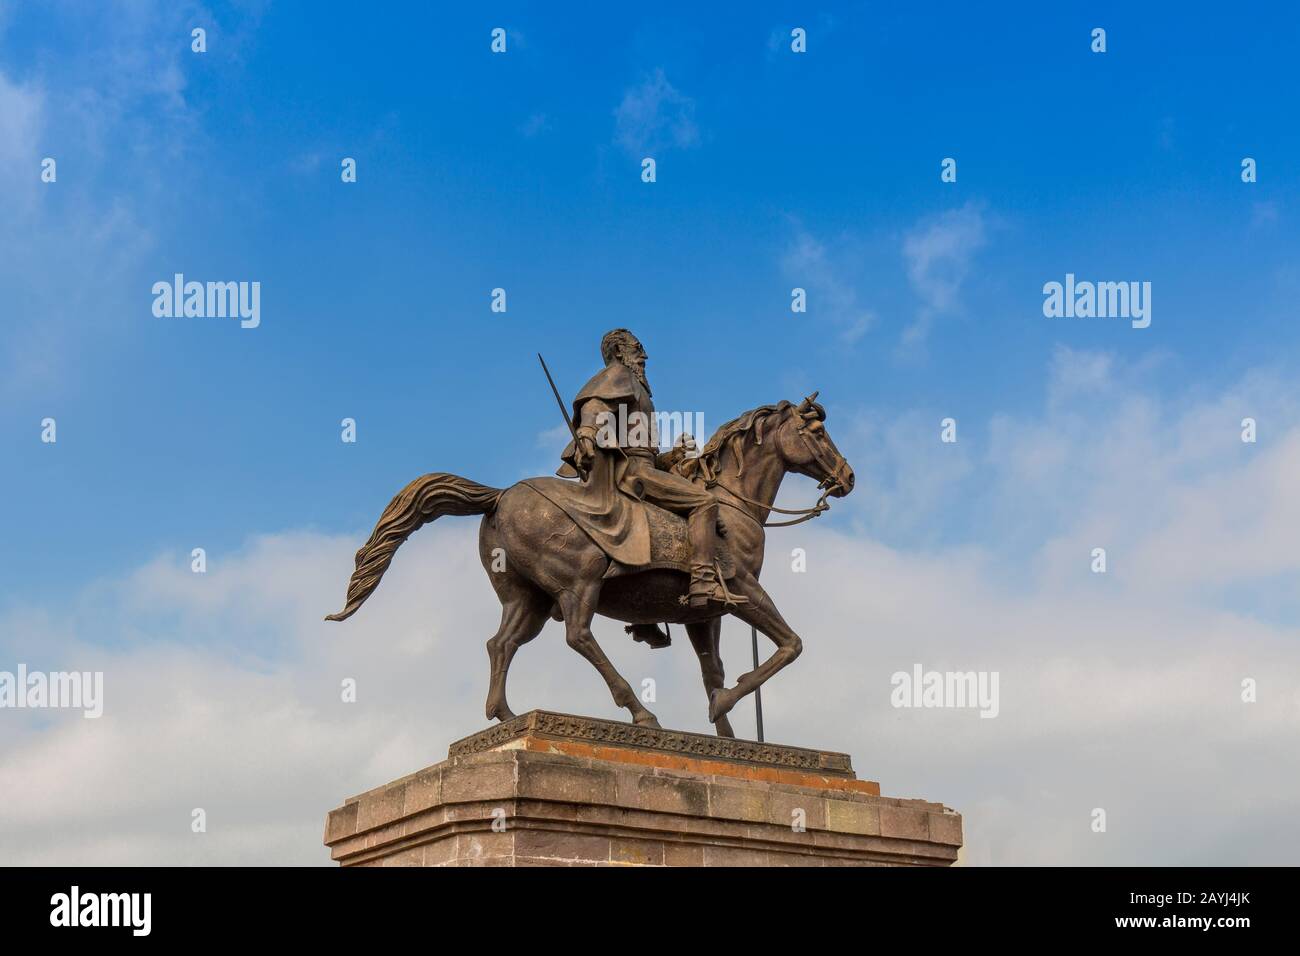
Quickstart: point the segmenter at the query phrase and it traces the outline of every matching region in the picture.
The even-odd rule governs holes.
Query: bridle
[[[796,509],[783,509],[748,498],[722,483],[721,479],[715,476],[705,482],[707,488],[718,486],[740,501],[771,512],[801,516],[789,521],[773,522],[761,522],[744,508],[722,499],[718,502],[739,511],[764,527],[791,526],[813,519],[831,508],[826,499],[840,486],[840,480],[836,477],[841,467],[848,465],[843,456],[838,454],[838,460],[828,464],[825,457],[809,438],[807,421],[802,410],[812,408],[818,392],[814,392],[797,407],[793,406],[801,421],[796,428],[796,433],[803,442],[814,462],[827,474],[817,485],[825,489],[813,507]],[[756,437],[755,444],[762,444],[761,434]]]

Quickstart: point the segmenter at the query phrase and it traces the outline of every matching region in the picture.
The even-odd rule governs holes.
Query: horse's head
[[[775,432],[774,441],[789,470],[805,475],[817,481],[820,487],[826,488],[832,497],[843,497],[853,489],[855,479],[853,470],[836,447],[824,425],[826,414],[824,407],[815,401],[819,393],[815,392],[797,405],[789,404],[786,415]]]

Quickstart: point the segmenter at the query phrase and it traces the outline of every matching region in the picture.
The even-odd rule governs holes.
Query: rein
[[[812,508],[784,509],[749,498],[739,493],[722,483],[720,478],[714,477],[705,483],[708,488],[719,486],[734,497],[745,503],[773,512],[789,515],[801,515],[793,520],[777,522],[759,522],[757,518],[745,509],[733,503],[719,499],[719,503],[727,505],[751,518],[762,527],[774,527],[793,526],[816,517],[831,508],[827,500],[836,483],[830,476],[819,483],[819,487],[825,486],[825,490]],[[806,435],[804,427],[800,426],[796,431],[814,460],[831,476],[836,472],[840,463],[836,463],[834,467],[828,467]]]
[[[791,515],[803,515],[793,520],[777,522],[760,522],[761,527],[779,527],[796,525],[816,517],[831,507],[825,502],[830,493],[829,487],[811,508],[793,509],[783,509],[754,500],[739,494],[717,480],[710,484],[705,487],[719,486],[741,501],[772,512]],[[719,499],[719,502],[739,511],[758,523],[757,518],[739,505]]]

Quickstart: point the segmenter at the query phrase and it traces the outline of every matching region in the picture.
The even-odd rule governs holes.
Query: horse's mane
[[[743,438],[752,431],[761,444],[764,425],[771,416],[783,413],[794,404],[784,400],[778,403],[760,406],[744,413],[719,427],[701,451],[697,459],[709,475],[716,474],[722,452],[729,446],[733,448],[739,472],[743,472]]]

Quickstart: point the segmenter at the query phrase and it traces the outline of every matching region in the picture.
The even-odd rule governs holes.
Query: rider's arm
[[[584,401],[578,410],[578,416],[575,425],[576,441],[574,450],[578,462],[586,462],[594,456],[597,448],[608,444],[609,430],[606,424],[614,414],[607,403],[601,399],[592,397]],[[579,471],[584,470],[580,464]]]
[[[575,429],[580,439],[584,438],[591,439],[599,446],[609,433],[603,427],[607,421],[617,421],[612,410],[604,400],[597,398],[588,398],[581,406],[578,420],[575,424]]]

